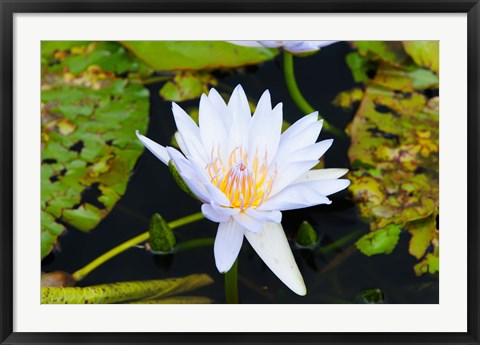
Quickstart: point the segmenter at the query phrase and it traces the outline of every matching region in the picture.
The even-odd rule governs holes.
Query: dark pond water
[[[416,277],[412,268],[416,261],[408,252],[409,234],[403,233],[393,254],[368,257],[356,251],[352,240],[339,249],[324,253],[295,249],[294,253],[308,289],[307,297],[299,297],[285,287],[263,263],[245,240],[239,258],[239,291],[241,303],[355,303],[355,298],[362,290],[376,288],[383,292],[386,303],[438,303],[438,276]],[[174,182],[167,168],[146,150],[138,163],[124,196],[105,220],[90,235],[72,230],[60,238],[61,250],[47,257],[41,265],[44,272],[60,270],[72,273],[109,249],[147,230],[150,216],[157,211],[169,221],[200,211],[199,204],[181,191]],[[215,269],[213,247],[203,247],[167,256],[155,256],[141,248],[133,248],[112,259],[95,270],[78,285],[82,286],[121,281],[144,280],[183,276],[194,273],[208,273],[216,283],[190,294],[212,297],[217,303],[224,303],[223,276]],[[297,79],[306,98],[331,122],[344,129],[353,116],[355,109],[348,113],[330,104],[336,95],[355,86],[343,56],[351,49],[347,43],[340,43],[328,47],[312,57],[296,60]],[[332,205],[316,207],[283,213],[283,227],[291,239],[302,221],[307,219],[317,230],[321,239],[320,248],[358,230],[358,237],[368,231],[368,225],[360,220],[357,209],[348,196],[347,191],[334,196]],[[292,101],[284,84],[281,56],[273,61],[240,74],[221,76],[218,90],[230,93],[239,82],[251,98],[257,100],[265,89],[270,89],[273,103],[283,102],[285,119],[292,123],[302,115]],[[150,85],[151,117],[147,136],[162,144],[168,144],[175,129],[170,103],[162,101],[158,95],[161,84]],[[199,238],[215,236],[217,224],[204,220],[175,230],[179,242]],[[337,139],[326,155],[326,167],[348,167],[348,139]],[[180,104],[185,108],[198,104],[198,100]],[[320,139],[330,138],[322,133]]]

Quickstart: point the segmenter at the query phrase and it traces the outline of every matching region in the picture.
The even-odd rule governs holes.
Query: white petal
[[[244,229],[240,226],[231,218],[229,221],[220,223],[218,229],[214,244],[214,255],[217,268],[220,273],[228,272],[235,261],[242,246],[244,233]]]
[[[233,215],[234,220],[246,229],[249,230],[246,232],[259,232],[262,227],[265,221],[261,221],[254,218],[250,216],[243,212],[241,212],[234,216]]]
[[[318,112],[314,112],[310,114],[305,116],[304,116],[288,127],[282,135],[281,137],[281,141],[285,141],[290,139],[293,136],[297,134],[301,131],[306,128],[311,124],[317,121],[318,119]]]
[[[283,46],[284,42],[283,44],[284,41],[280,40],[264,40],[260,41],[257,41],[265,47],[272,48],[277,48]]]
[[[267,89],[262,95],[259,100],[256,107],[255,112],[253,117],[261,113],[267,113],[272,110],[271,99],[270,93]]]
[[[221,118],[225,128],[227,132],[228,133],[233,121],[232,115],[231,114],[227,107],[226,103],[225,102],[219,93],[213,88],[209,91],[208,97],[210,100],[213,106]]]
[[[225,152],[227,149],[227,131],[223,123],[222,114],[219,114],[207,96],[204,93],[201,97],[199,108],[199,126],[201,139],[206,153],[212,161],[217,156],[217,152],[220,151],[221,158],[225,160]]]
[[[188,151],[179,132],[177,130],[174,135],[175,139],[177,142],[178,146],[180,150],[184,155],[188,155]]]
[[[281,171],[287,165],[293,162],[319,160],[324,154],[331,146],[333,142],[333,139],[328,139],[308,146],[298,150],[291,153],[287,156],[282,158],[276,158],[279,170]]]
[[[179,132],[182,139],[184,148],[188,152],[183,152],[188,158],[197,161],[203,165],[208,163],[209,161],[207,154],[204,149],[200,136],[200,131],[198,127],[191,117],[180,107],[176,103],[172,103],[172,110],[177,128]]]
[[[295,293],[302,296],[306,294],[306,288],[301,274],[298,268],[281,224],[275,223],[265,223],[261,231],[257,233],[245,232],[245,236],[251,245],[260,257],[265,263],[280,280]]]
[[[250,121],[251,115],[248,99],[241,85],[237,85],[232,94],[228,103],[228,108],[234,116],[238,115],[241,117]]]
[[[222,206],[228,206],[230,205],[230,201],[222,191],[220,191],[217,187],[210,183],[206,183],[205,186],[211,198],[211,200],[210,201]]]
[[[210,204],[203,204],[201,207],[202,212],[206,218],[214,222],[225,222],[229,220],[230,216],[222,214],[218,212],[214,209],[212,207]]]
[[[311,161],[295,161],[288,164],[284,166],[279,169],[278,175],[273,183],[272,190],[268,198],[270,198],[280,192],[285,188],[305,174],[308,171],[320,162],[317,160],[313,160]]]
[[[276,154],[280,140],[281,130],[283,117],[282,112],[282,104],[280,103],[272,110],[270,110],[270,95],[265,92],[260,101],[256,111],[250,123],[249,134],[249,153],[251,160],[257,154],[261,160],[266,156],[267,158],[267,162],[270,163],[274,158]]]
[[[228,104],[228,108],[233,120],[229,135],[229,143],[227,152],[232,152],[233,150],[241,148],[248,149],[249,128],[251,117],[250,109],[249,107],[247,98],[241,86],[239,84],[233,92]]]
[[[333,180],[341,177],[347,173],[348,169],[327,168],[329,169],[317,169],[308,171],[305,175],[302,176],[297,180],[294,182],[297,183],[306,181],[321,180]]]
[[[282,218],[282,213],[279,211],[261,211],[254,209],[249,208],[251,209],[246,209],[245,213],[246,213],[253,218],[257,219],[257,220],[265,222],[269,222],[280,223]]]
[[[162,146],[148,138],[140,134],[138,130],[137,129],[136,134],[138,138],[149,151],[165,164],[168,165],[168,162],[170,159],[165,147]]]
[[[237,208],[223,207],[214,203],[211,203],[212,208],[219,213],[224,215],[233,216],[239,213],[241,209]]]
[[[323,121],[316,121],[299,131],[294,135],[285,140],[282,135],[276,157],[275,158],[276,161],[280,161],[286,159],[289,155],[298,150],[302,149],[315,143],[320,133],[322,127]]]
[[[323,204],[330,204],[331,202],[326,196],[314,190],[311,186],[305,185],[305,183],[299,183],[294,185],[290,185],[274,196],[263,202],[257,209],[261,211],[266,210],[281,210],[279,211],[298,209]]]
[[[346,188],[350,185],[350,181],[346,179],[335,179],[333,180],[318,180],[308,181],[297,183],[291,185],[292,188],[298,187],[305,188],[312,190],[323,195],[328,196],[335,193],[340,191]]]

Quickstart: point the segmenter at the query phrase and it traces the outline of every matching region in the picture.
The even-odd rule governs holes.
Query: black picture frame
[[[400,1],[370,0],[364,1],[342,0],[239,0],[228,1],[222,0],[185,1],[179,0],[82,0],[63,1],[53,0],[0,0],[1,22],[0,61],[0,101],[2,112],[0,119],[1,146],[0,155],[0,217],[1,221],[0,234],[0,344],[192,344],[205,343],[266,344],[280,343],[303,344],[323,343],[342,344],[370,344],[374,343],[389,344],[479,344],[479,247],[479,163],[479,91],[479,31],[480,4],[478,0],[408,0]],[[297,13],[306,12],[343,13],[466,13],[468,17],[468,220],[468,309],[467,332],[461,333],[175,333],[13,333],[13,182],[14,177],[13,164],[13,17],[15,13],[93,13],[134,13],[157,12],[162,13],[185,12],[195,13],[250,12],[265,13],[274,12]]]

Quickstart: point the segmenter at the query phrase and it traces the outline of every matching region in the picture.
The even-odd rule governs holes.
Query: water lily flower
[[[230,43],[243,46],[254,47],[281,48],[280,47],[293,54],[300,54],[318,51],[318,50],[322,48],[338,42],[340,41],[306,41],[284,40],[268,40],[264,41],[228,41]]]
[[[281,223],[282,211],[297,209],[323,204],[330,204],[329,195],[344,189],[350,184],[347,179],[338,179],[346,173],[348,169],[329,169],[311,170],[331,145],[333,139],[316,142],[322,127],[322,121],[318,121],[318,112],[307,115],[293,124],[282,135],[282,103],[272,109],[269,90],[263,93],[252,116],[244,90],[240,85],[235,88],[227,105],[215,89],[211,89],[208,96],[202,95],[199,108],[199,127],[184,110],[173,102],[172,109],[178,131],[176,137],[181,152],[174,148],[161,146],[137,132],[137,136],[150,151],[165,164],[172,160],[185,183],[202,203],[201,209],[206,218],[219,224],[214,244],[215,264],[221,273],[227,272],[236,260],[245,237],[264,262],[291,290],[300,295],[306,295],[306,287],[295,261]]]

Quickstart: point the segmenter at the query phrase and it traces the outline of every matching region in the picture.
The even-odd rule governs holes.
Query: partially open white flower
[[[230,43],[242,46],[255,47],[279,48],[281,47],[291,53],[295,54],[299,54],[311,52],[314,52],[322,48],[340,41],[302,41],[290,40],[250,41],[246,40],[244,41],[227,41]]]
[[[187,113],[174,103],[172,108],[178,132],[176,138],[182,153],[171,147],[163,147],[137,132],[137,136],[148,149],[165,164],[172,160],[188,187],[203,203],[201,210],[209,220],[220,223],[214,245],[215,262],[219,272],[228,272],[238,255],[245,236],[254,249],[270,269],[291,289],[299,295],[306,295],[306,288],[293,256],[281,224],[282,211],[332,203],[326,196],[344,189],[350,184],[347,179],[337,179],[346,173],[348,169],[331,169],[311,170],[331,145],[333,140],[316,141],[323,125],[316,112],[302,118],[292,125],[282,134],[282,103],[272,109],[269,91],[265,91],[258,103],[255,113],[251,114],[246,96],[240,84],[234,91],[227,105],[215,89],[211,89],[208,96],[202,94],[199,110],[199,127]]]

